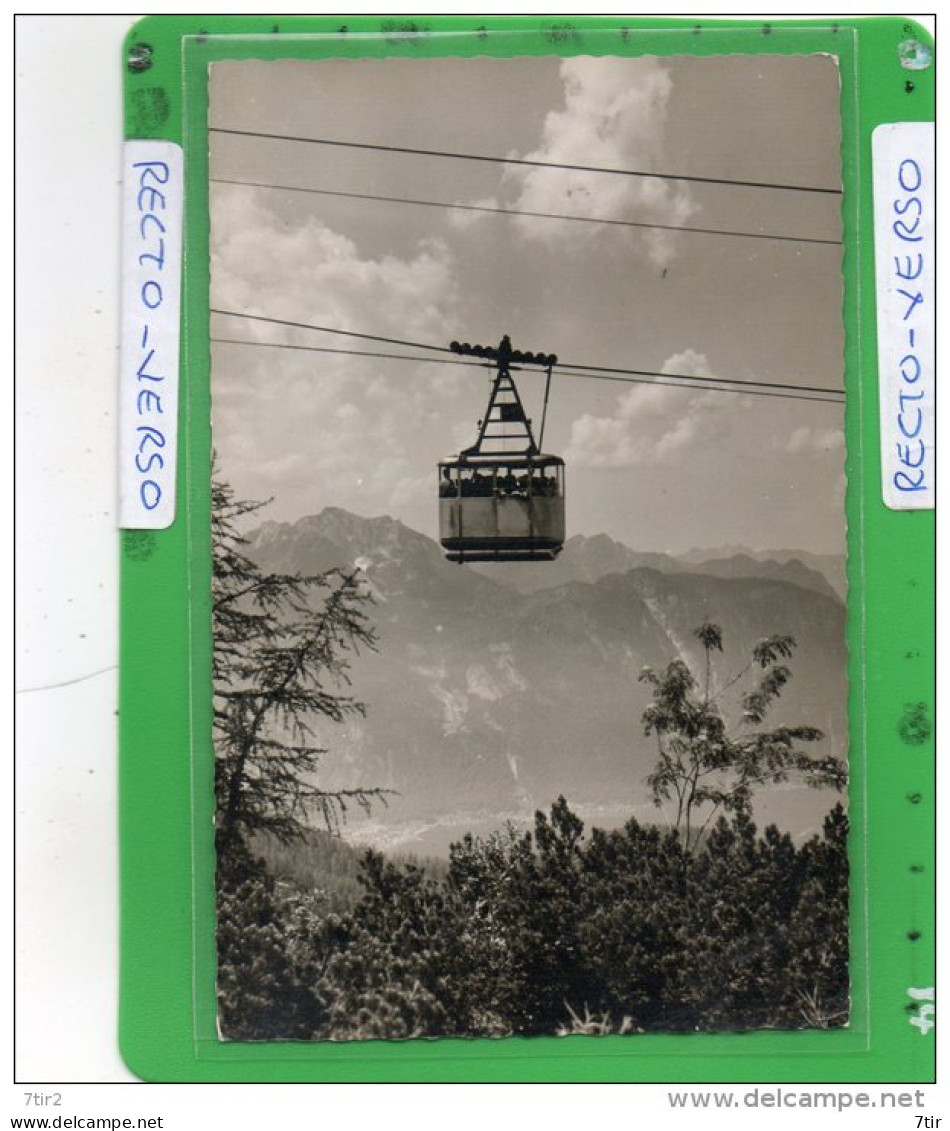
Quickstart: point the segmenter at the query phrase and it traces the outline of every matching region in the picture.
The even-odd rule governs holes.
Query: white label
[[[119,525],[124,528],[162,529],[171,525],[175,515],[183,200],[183,166],[181,146],[167,141],[133,140],[124,143],[122,326],[120,387],[119,491]]]
[[[935,261],[935,135],[933,123],[898,123],[877,126],[872,139],[880,408],[881,417],[883,501],[892,509],[932,509],[935,504],[935,318],[934,295]]]

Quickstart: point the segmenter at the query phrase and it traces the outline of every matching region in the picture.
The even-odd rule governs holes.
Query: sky
[[[211,132],[212,307],[445,347],[452,339],[495,345],[508,332],[516,348],[557,353],[560,362],[841,389],[843,367],[841,247],[494,214],[293,192],[292,187],[661,224],[840,240],[840,196],[452,159]],[[225,129],[705,177],[831,188],[840,187],[839,77],[834,59],[819,55],[792,57],[235,61],[212,64],[210,124]],[[686,388],[582,379],[555,371],[543,447],[567,461],[567,533],[609,535],[637,550],[677,552],[726,545],[844,553],[844,452],[841,405]],[[488,369],[279,348],[261,343],[421,354],[351,337],[214,314],[212,358],[213,440],[222,472],[243,498],[273,498],[267,517],[287,522],[335,505],[365,516],[388,515],[437,537],[437,460],[473,443],[490,392]],[[516,376],[530,416],[540,419],[544,379],[534,373]]]

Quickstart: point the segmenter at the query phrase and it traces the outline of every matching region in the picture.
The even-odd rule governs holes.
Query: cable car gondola
[[[507,334],[496,349],[452,342],[452,351],[493,359],[497,367],[487,410],[479,426],[478,438],[472,447],[439,462],[440,541],[450,562],[472,562],[553,561],[562,549],[565,533],[565,491],[563,459],[540,451],[510,372],[511,362],[540,365],[547,369],[548,383],[545,395],[545,413],[555,355],[526,354],[513,350]]]

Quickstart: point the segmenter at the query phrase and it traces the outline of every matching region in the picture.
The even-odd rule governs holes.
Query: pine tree
[[[828,816],[824,833],[800,846],[772,825],[759,834],[747,814],[720,816],[698,849],[687,850],[678,834],[630,821],[622,830],[592,830],[588,839],[577,816],[560,797],[547,814],[536,813],[534,831],[505,830],[482,838],[469,835],[451,846],[448,875],[439,879],[408,863],[394,863],[370,850],[361,864],[362,899],[349,915],[322,918],[310,897],[284,898],[278,919],[258,892],[241,892],[252,926],[240,969],[223,985],[235,1027],[254,1014],[262,1032],[271,1032],[276,1019],[270,1000],[290,1001],[282,1035],[293,1036],[311,1029],[319,1038],[344,1039],[707,1031],[841,1026],[848,1018],[847,823],[840,805]]]
[[[365,894],[355,913],[346,922],[348,945],[333,956],[327,967],[327,983],[334,997],[330,1017],[334,1039],[388,1039],[465,1034],[469,1029],[459,1017],[459,997],[466,997],[465,979],[469,969],[460,952],[460,924],[455,904],[444,885],[426,875],[417,865],[389,863],[380,853],[369,850],[364,858],[360,878]]]
[[[632,818],[622,830],[593,830],[584,859],[584,881],[578,913],[589,980],[599,991],[592,991],[586,1003],[594,1008],[595,1002],[619,1024],[625,1016],[634,1030],[692,1030],[695,1026],[695,981],[689,960],[692,953],[707,946],[702,924],[694,914],[698,896],[692,871],[692,859],[675,833],[641,825]]]
[[[350,659],[362,648],[375,648],[376,636],[365,610],[371,599],[357,573],[334,569],[312,577],[264,572],[242,551],[246,541],[237,530],[238,522],[265,504],[237,501],[229,485],[212,477],[212,572],[214,723],[217,810],[216,827],[219,873],[241,879],[254,869],[251,843],[254,835],[267,834],[284,844],[300,839],[316,819],[335,831],[351,803],[368,811],[372,800],[384,798],[384,790],[372,788],[327,791],[316,785],[316,776],[325,748],[318,744],[316,728],[321,721],[339,722],[364,712],[364,705],[348,694]]]
[[[308,925],[297,907],[281,895],[271,877],[255,874],[240,880],[235,877],[219,889],[217,905],[217,993],[220,1031],[226,1040],[310,1039],[325,1029],[329,1009],[320,985],[317,941],[327,944],[324,937],[331,936],[336,922],[321,923],[322,937],[316,941],[314,930],[306,931]]]
[[[648,780],[657,808],[670,801],[675,805],[675,826],[688,850],[696,847],[715,816],[725,813],[749,816],[756,787],[788,781],[793,775],[809,786],[842,789],[847,779],[844,763],[833,757],[811,757],[800,744],[817,742],[824,737],[820,730],[807,724],[762,729],[765,720],[792,674],[783,661],[791,658],[797,643],[791,635],[774,635],[757,643],[746,666],[714,693],[712,683],[713,651],[724,651],[720,626],[707,622],[694,631],[704,650],[704,672],[702,683],[682,659],[673,660],[661,674],[645,668],[639,679],[653,686],[653,700],[643,714],[644,733],[656,735],[659,757]],[[723,693],[757,670],[761,672],[753,686],[741,696],[741,717],[730,725],[719,703]],[[699,823],[700,810],[705,809],[705,818]]]
[[[822,838],[815,837],[804,844],[800,853],[807,866],[800,897],[789,922],[790,959],[786,972],[789,1023],[822,1028],[838,1027],[847,1023],[850,1008],[848,962],[849,865],[847,853],[848,819],[840,803],[825,818]]]

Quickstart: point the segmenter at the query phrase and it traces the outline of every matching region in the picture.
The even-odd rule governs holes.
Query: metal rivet
[[[153,50],[151,46],[141,43],[133,45],[130,49],[127,60],[127,67],[130,72],[135,73],[140,73],[149,69],[152,64]]]
[[[915,39],[908,39],[898,44],[898,53],[901,65],[904,69],[917,70],[925,70],[931,66],[933,59],[933,53],[930,47]]]

